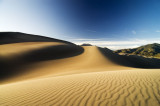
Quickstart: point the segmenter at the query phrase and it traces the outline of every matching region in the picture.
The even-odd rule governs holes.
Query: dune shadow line
[[[24,53],[11,58],[12,59],[6,59],[2,57],[0,57],[0,80],[3,80],[11,77],[18,74],[25,72],[25,69],[29,68],[28,66],[34,63],[40,62],[43,61],[59,59],[67,58],[68,57],[72,57],[80,54],[84,52],[84,49],[82,47],[74,45],[59,45],[57,46],[50,46],[43,48],[38,49],[30,51]]]

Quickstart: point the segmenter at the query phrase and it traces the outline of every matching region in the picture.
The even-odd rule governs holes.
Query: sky
[[[0,0],[0,31],[12,31],[21,32],[40,35],[47,36],[64,40],[70,41],[77,44],[88,43],[99,46],[103,47],[107,47],[114,50],[118,49],[139,47],[139,46],[150,43],[160,43],[160,0]]]

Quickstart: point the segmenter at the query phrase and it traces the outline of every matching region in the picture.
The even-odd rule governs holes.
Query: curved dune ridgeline
[[[134,70],[134,68],[157,68],[159,67],[158,62],[154,61],[150,61],[151,59],[140,57],[121,56],[114,53],[111,50],[107,49],[99,48],[95,46],[83,46],[83,48],[78,46],[72,45],[55,45],[53,46],[48,46],[46,47],[28,51],[20,53],[20,55],[14,56],[7,61],[4,62],[7,67],[7,69],[3,69],[6,71],[1,71],[1,82],[4,83],[14,82],[18,81],[31,79],[40,77],[57,76],[73,74],[82,73],[106,71],[111,71],[126,70],[131,69],[129,70]],[[153,62],[157,63],[155,65],[151,65],[154,64],[151,62]],[[158,59],[155,60],[159,61]]]
[[[19,32],[0,32],[0,42],[1,46],[3,44],[16,43],[31,42],[59,42],[69,44],[74,44],[72,43],[67,41],[51,38],[38,35],[28,34],[27,34]]]
[[[13,74],[9,73],[10,76],[6,76],[4,81],[1,82],[5,83],[19,81],[29,79],[40,77],[56,76],[74,74],[80,73],[84,73],[100,71],[105,71],[122,70],[131,69],[131,68],[119,65],[111,61],[107,58],[100,52],[96,46],[84,46],[83,48],[78,46],[64,45],[66,46],[61,45],[61,46],[55,46],[51,47],[48,51],[48,47],[40,49],[40,50],[31,51],[24,53],[19,56],[18,62],[12,61],[14,65],[16,70],[15,71],[11,71],[13,68],[8,71],[7,75],[9,71],[13,72]],[[18,67],[20,69],[17,69],[17,66],[21,66],[22,67]],[[65,56],[69,56],[66,59]],[[11,76],[14,74],[16,76]],[[50,50],[52,51],[54,52],[50,52]],[[62,49],[60,49],[61,47],[62,46]],[[59,57],[60,55],[60,58],[56,58]]]
[[[1,36],[2,33],[0,33],[0,90],[0,106],[69,106],[160,106],[160,60],[153,58],[146,58],[139,56],[131,56],[119,55],[110,50],[106,48],[101,48],[94,46],[88,45],[82,46],[78,46],[72,43],[64,41],[33,35],[24,34],[20,33],[11,33],[4,33],[5,36]]]

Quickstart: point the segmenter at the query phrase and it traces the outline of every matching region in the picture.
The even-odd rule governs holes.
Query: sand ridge
[[[105,71],[124,70],[133,69],[128,67],[118,65],[114,63],[108,59],[100,52],[96,46],[84,46],[84,51],[82,54],[72,57],[70,57],[62,59],[46,61],[35,64],[33,66],[37,68],[29,68],[27,72],[23,74],[23,73],[19,75],[5,81],[4,83],[13,82],[24,80],[26,80],[34,78],[45,77],[56,76],[73,74],[82,73]]]

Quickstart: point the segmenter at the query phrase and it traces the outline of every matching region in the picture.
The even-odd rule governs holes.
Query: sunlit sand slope
[[[29,51],[38,49],[50,46],[65,45],[65,43],[57,42],[27,42],[23,43],[14,43],[10,44],[0,45],[0,56],[7,56],[5,57],[14,55],[18,54],[22,53],[21,54],[26,52]]]
[[[31,80],[22,82],[3,85],[0,86],[0,105],[3,106],[34,106],[38,105],[43,106],[81,106],[160,106],[160,70],[135,70],[131,71],[127,70],[128,71],[118,71],[98,72],[82,74],[77,74],[64,76],[44,78],[43,79]]]

